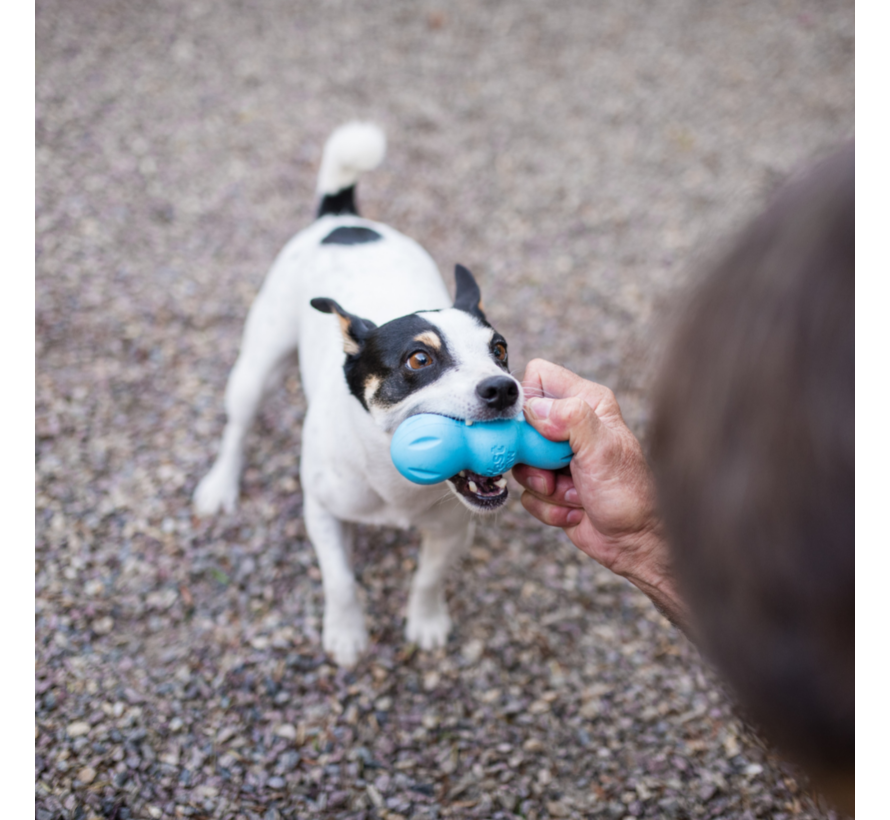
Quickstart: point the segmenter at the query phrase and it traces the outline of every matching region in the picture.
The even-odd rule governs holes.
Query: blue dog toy
[[[548,440],[522,419],[479,422],[468,425],[462,421],[435,414],[418,414],[407,419],[397,428],[391,443],[391,455],[394,465],[405,478],[417,484],[427,485],[442,482],[465,470],[487,477],[500,475],[519,463],[545,469],[555,470],[567,466],[573,455],[569,441],[555,442]]]

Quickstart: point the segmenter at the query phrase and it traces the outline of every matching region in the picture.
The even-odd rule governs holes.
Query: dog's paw
[[[360,608],[356,606],[325,616],[323,631],[323,648],[334,660],[340,667],[353,667],[368,646],[368,636],[364,622],[364,616]]]
[[[422,612],[409,610],[405,632],[406,638],[409,642],[417,644],[422,650],[430,650],[445,646],[447,639],[452,627],[452,622],[446,605],[443,603],[431,611]]]
[[[195,511],[198,515],[207,516],[215,514],[221,510],[230,513],[235,511],[237,504],[239,487],[237,474],[233,476],[230,471],[215,466],[201,481],[194,492],[193,503]]]

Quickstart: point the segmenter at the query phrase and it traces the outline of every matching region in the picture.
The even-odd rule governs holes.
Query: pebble
[[[88,785],[93,782],[97,774],[96,770],[91,767],[84,767],[77,772],[77,777],[84,785]]]
[[[295,740],[297,736],[297,728],[290,724],[284,724],[276,727],[275,734],[280,737],[290,740]]]
[[[69,724],[67,728],[67,733],[69,737],[74,738],[80,737],[88,734],[90,730],[90,726],[88,722],[84,721],[76,721]]]
[[[92,622],[92,629],[95,634],[102,636],[110,634],[114,627],[114,620],[110,617],[103,617]]]

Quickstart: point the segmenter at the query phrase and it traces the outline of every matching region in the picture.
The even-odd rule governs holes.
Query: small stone
[[[270,777],[266,784],[270,788],[278,790],[285,788],[285,781],[282,777],[278,776]]]
[[[83,784],[88,785],[93,782],[97,774],[94,768],[88,766],[83,768],[77,773],[77,777]]]
[[[237,734],[238,730],[235,726],[226,726],[219,730],[216,736],[216,742],[220,744],[224,743]]]
[[[90,729],[90,724],[84,721],[76,721],[68,725],[67,730],[68,737],[75,738],[89,734]]]
[[[383,697],[378,699],[375,703],[375,707],[377,710],[385,712],[390,710],[393,702],[391,697]]]
[[[706,803],[713,798],[717,791],[717,789],[715,785],[711,783],[707,783],[699,790],[699,798],[702,804]]]
[[[291,741],[295,740],[297,736],[297,730],[295,726],[291,724],[282,724],[275,728],[275,735]]]
[[[476,639],[466,643],[462,649],[462,654],[465,660],[471,664],[476,663],[481,657],[484,651],[484,643],[480,640]]]
[[[105,586],[103,582],[99,580],[91,580],[84,585],[84,592],[91,597],[98,597],[104,590]]]
[[[339,791],[335,791],[329,794],[327,803],[327,807],[331,809],[343,806],[347,804],[350,792],[343,790]]]
[[[298,752],[292,751],[286,751],[279,756],[278,761],[278,765],[283,772],[289,772],[295,770],[300,761],[301,758]]]
[[[374,786],[369,784],[366,788],[367,793],[375,807],[379,810],[384,807],[384,801],[379,791]]]
[[[93,621],[91,625],[93,631],[96,635],[103,636],[111,633],[114,627],[114,620],[110,616],[106,616]]]

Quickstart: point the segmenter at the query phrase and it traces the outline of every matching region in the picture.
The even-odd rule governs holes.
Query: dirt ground
[[[362,212],[406,232],[427,247],[449,281],[456,261],[475,271],[492,321],[510,342],[514,367],[542,356],[613,387],[635,433],[646,435],[648,383],[673,309],[700,263],[718,250],[788,174],[854,133],[853,3],[572,0],[561,2],[206,2],[37,1],[37,818],[548,817],[830,818],[732,714],[729,700],[696,652],[640,595],[523,513],[515,488],[506,511],[483,525],[448,586],[456,627],[444,651],[417,653],[402,637],[404,604],[418,544],[414,533],[362,530],[355,559],[370,619],[372,650],[354,671],[336,670],[320,649],[321,593],[317,566],[302,525],[298,464],[304,403],[296,369],[267,404],[252,435],[239,512],[205,521],[192,518],[189,495],[211,462],[223,424],[222,397],[249,304],[283,242],[313,218],[315,176],[324,139],[336,125],[353,118],[373,119],[388,131],[388,160],[358,188]]]

